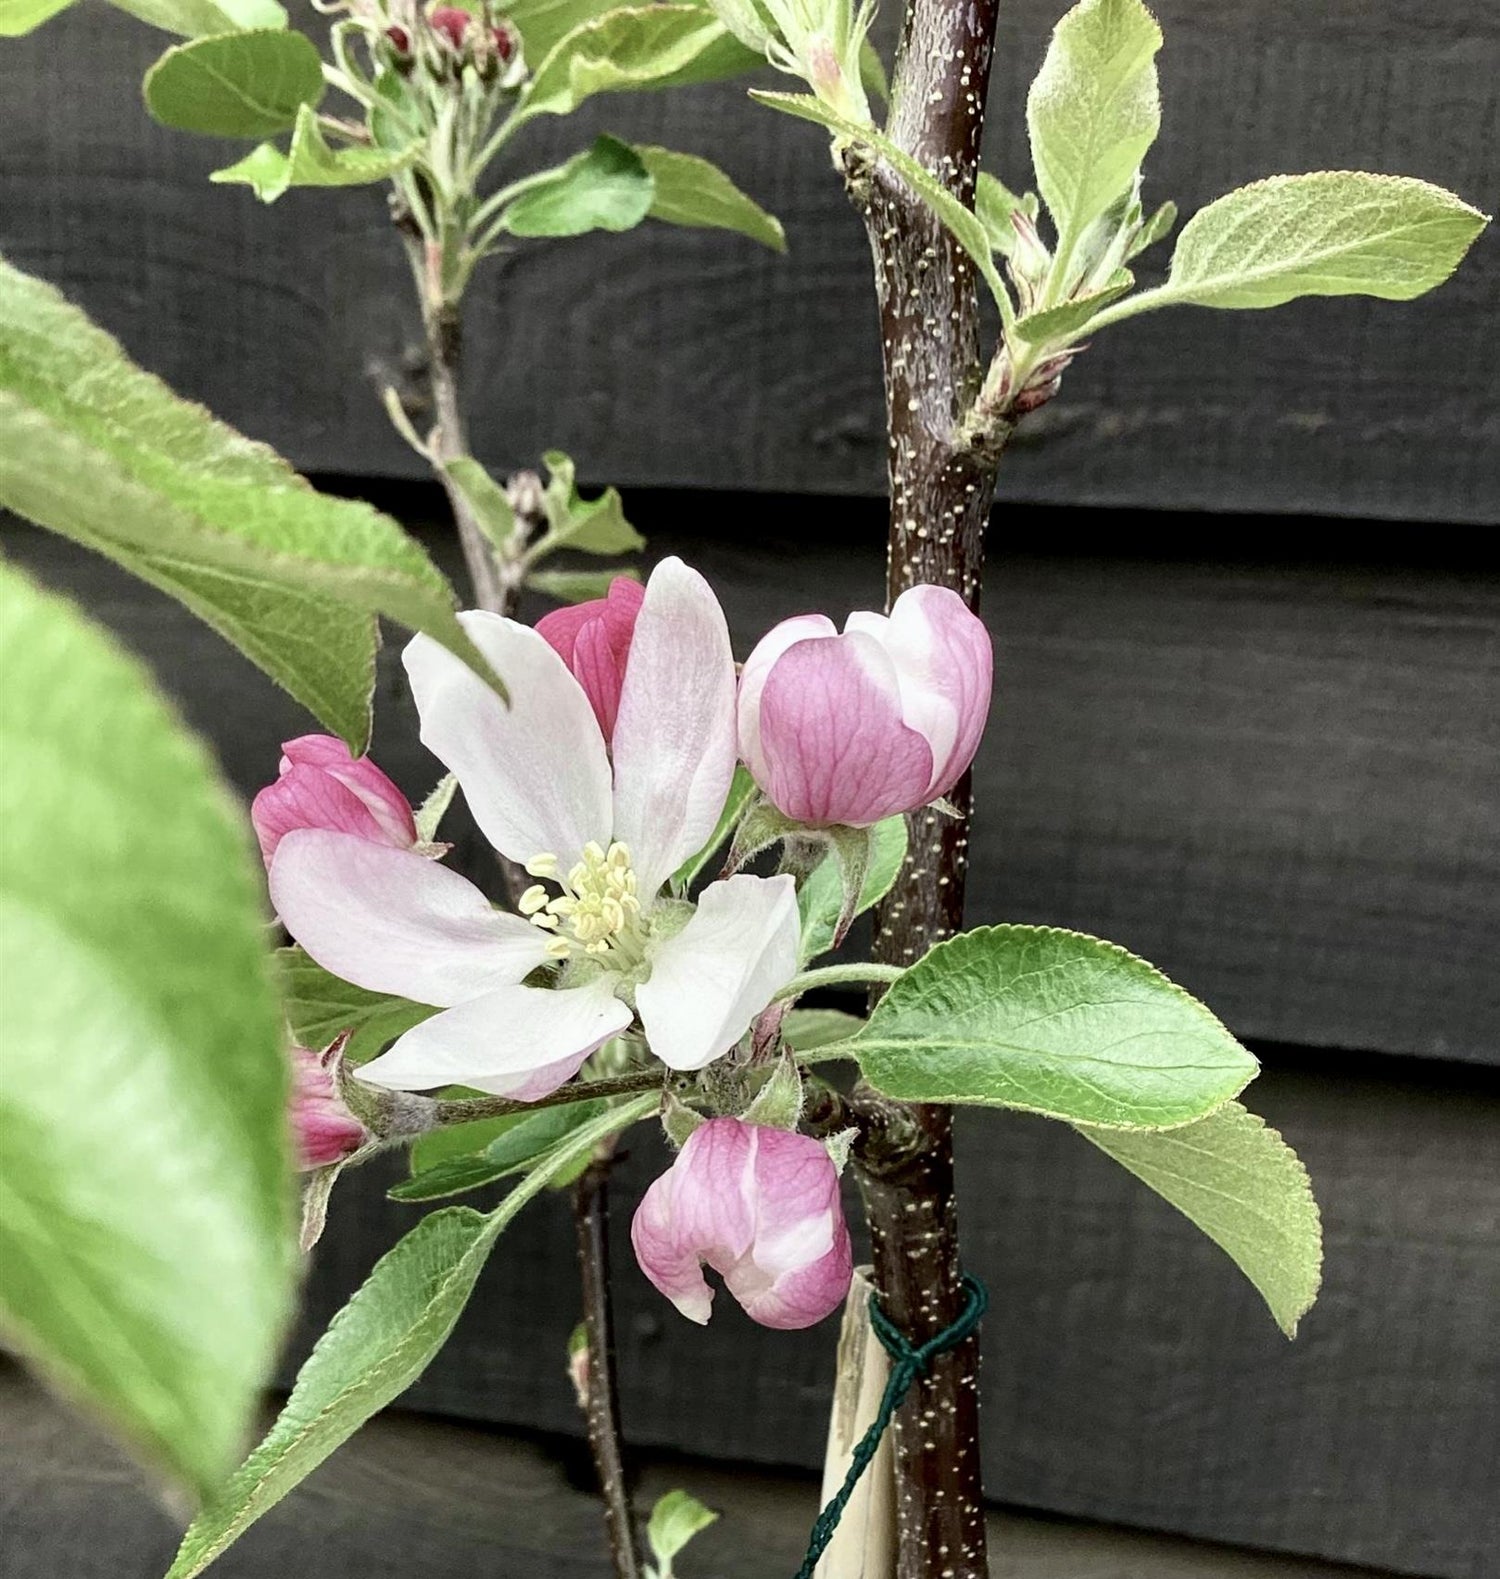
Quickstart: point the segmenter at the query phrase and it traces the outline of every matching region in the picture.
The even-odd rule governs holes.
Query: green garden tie
[[[817,1564],[831,1540],[857,1484],[877,1452],[882,1437],[918,1376],[927,1374],[932,1361],[941,1353],[954,1349],[976,1331],[988,1306],[988,1291],[979,1280],[965,1273],[959,1283],[966,1297],[965,1309],[952,1324],[916,1348],[883,1312],[877,1298],[872,1295],[869,1308],[870,1325],[894,1363],[874,1421],[852,1452],[850,1468],[841,1487],[813,1524],[808,1553],[795,1579],[811,1579]]]

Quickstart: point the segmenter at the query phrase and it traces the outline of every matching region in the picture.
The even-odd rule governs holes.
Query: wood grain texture
[[[792,252],[781,259],[727,234],[647,226],[631,234],[520,248],[480,281],[472,305],[469,394],[476,450],[495,464],[530,464],[548,446],[569,448],[585,476],[628,483],[875,494],[884,488],[877,325],[864,242],[816,130],[752,106],[735,83],[674,94],[601,99],[577,124],[552,121],[527,133],[527,159],[562,159],[601,128],[713,157],[786,222]],[[205,185],[206,172],[234,157],[234,146],[171,133],[146,120],[137,84],[165,39],[127,17],[89,5],[0,50],[0,250],[61,284],[165,378],[311,469],[409,476],[418,470],[373,400],[372,380],[404,382],[420,357],[420,326],[378,192],[296,193],[267,212],[246,190]],[[1002,471],[1001,498],[1477,522],[1500,519],[1500,398],[1486,341],[1500,282],[1500,240],[1492,230],[1448,287],[1418,304],[1315,301],[1264,313],[1165,312],[1112,330],[1067,375],[1062,397],[1026,423]],[[1424,175],[1492,211],[1500,200],[1492,151],[1500,134],[1500,11],[1468,0],[1437,0],[1416,12],[1398,0],[1345,0],[1315,8],[1281,0],[1160,0],[1165,111],[1161,144],[1149,160],[1147,196],[1193,209],[1233,185],[1279,170],[1350,167]],[[985,163],[1015,185],[1027,180],[1022,97],[1063,0],[1026,0],[1003,9]]]
[[[393,1412],[365,1429],[228,1553],[212,1571],[224,1579],[316,1574],[322,1579],[451,1579],[480,1574],[498,1579],[605,1579],[609,1572],[592,1497],[574,1481],[578,1457],[565,1442],[518,1439]],[[7,1364],[0,1364],[0,1540],[9,1579],[158,1579],[175,1545],[172,1522],[152,1497],[150,1485],[118,1453]],[[1369,1572],[998,1510],[989,1519],[996,1552],[991,1579],[1377,1579]],[[673,1486],[686,1487],[721,1515],[680,1560],[683,1574],[728,1579],[778,1579],[797,1563],[815,1507],[816,1484],[804,1477],[723,1468],[659,1456],[646,1467],[640,1492],[644,1505]]]
[[[977,765],[969,923],[1011,920],[1071,926],[1125,944],[1211,1004],[1239,1034],[1280,1042],[1500,1063],[1500,974],[1492,968],[1500,902],[1500,576],[1492,569],[1290,565],[1245,559],[1248,524],[1228,523],[1219,564],[1104,557],[1098,517],[1041,510],[1021,517],[1020,530],[1080,552],[1051,560],[992,554],[985,613],[998,642],[997,706]],[[677,551],[703,568],[723,596],[741,656],[771,621],[818,604],[834,615],[881,604],[883,523],[876,507],[850,509],[848,530],[835,534],[806,500],[746,516],[746,505],[703,496],[630,503],[656,554]],[[80,600],[147,657],[217,748],[232,780],[248,797],[274,770],[277,742],[309,727],[306,716],[189,615],[107,565],[41,533],[7,535],[11,555]],[[382,657],[375,754],[415,799],[427,793],[439,767],[420,747],[393,637]],[[490,862],[466,821],[454,818],[470,869],[485,874]],[[732,522],[753,524],[753,543]]]

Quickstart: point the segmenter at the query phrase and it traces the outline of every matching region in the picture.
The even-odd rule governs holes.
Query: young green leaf
[[[74,0],[0,0],[0,37],[19,37],[31,32],[71,4]]]
[[[780,111],[825,127],[839,137],[870,149],[891,165],[946,226],[976,266],[1004,315],[1011,311],[1010,298],[994,264],[989,236],[976,214],[951,194],[936,177],[873,127],[846,120],[814,96],[751,90],[750,97]]]
[[[975,212],[985,230],[992,250],[1008,255],[1014,250],[1017,240],[1013,216],[1017,211],[1034,220],[1037,206],[1035,195],[1029,193],[1023,198],[1013,193],[989,172],[980,171],[976,177]]]
[[[369,991],[337,978],[310,958],[299,946],[278,949],[275,958],[282,995],[282,1010],[297,1045],[320,1050],[346,1031],[351,1033],[344,1057],[352,1066],[368,1062],[397,1037],[439,1011],[434,1007]]]
[[[717,1520],[719,1516],[685,1491],[678,1489],[664,1494],[654,1505],[648,1524],[647,1539],[657,1564],[658,1579],[673,1579],[673,1561],[693,1538]]]
[[[521,102],[521,114],[569,114],[593,94],[663,88],[715,80],[763,63],[728,32],[711,11],[692,4],[661,4],[612,10],[577,27],[560,39],[540,64]]]
[[[1227,194],[1193,215],[1179,235],[1166,283],[1107,310],[1104,321],[1113,321],[1160,306],[1187,304],[1234,309],[1271,307],[1305,295],[1363,294],[1393,300],[1411,299],[1446,281],[1489,220],[1445,189],[1417,179],[1352,172],[1321,172],[1268,178]]]
[[[271,143],[263,143],[239,161],[211,173],[209,179],[218,184],[248,184],[262,202],[270,205],[294,187],[338,187],[370,184],[384,180],[415,157],[412,146],[393,151],[377,147],[332,147],[323,135],[313,108],[305,103],[297,110],[290,147],[285,153]]]
[[[471,509],[478,524],[492,545],[507,552],[510,538],[515,528],[515,513],[505,490],[480,463],[469,457],[461,457],[446,462],[444,468]]]
[[[849,1047],[872,1086],[897,1099],[1004,1106],[1111,1128],[1165,1129],[1204,1117],[1238,1094],[1258,1070],[1256,1061],[1206,1008],[1149,965],[1113,944],[1061,929],[1004,924],[975,930],[939,944],[889,988]]]
[[[174,596],[221,632],[359,752],[368,740],[378,612],[429,634],[488,674],[457,621],[453,591],[420,547],[393,521],[364,504],[320,495],[269,449],[244,438],[130,362],[119,345],[49,286],[0,262],[0,503],[103,554]]]
[[[526,58],[533,65],[539,65],[559,41],[584,23],[596,19],[614,8],[611,0],[509,0],[504,9],[505,18],[520,31]]]
[[[653,1111],[658,1100],[653,1094],[613,1109],[581,1129],[528,1174],[495,1210],[486,1215],[459,1206],[429,1214],[376,1265],[368,1279],[334,1320],[309,1356],[281,1413],[268,1434],[188,1530],[166,1579],[195,1579],[256,1520],[276,1504],[376,1412],[394,1399],[421,1374],[451,1332],[498,1237],[523,1205],[603,1140]]]
[[[639,573],[632,567],[590,571],[537,571],[527,576],[526,586],[565,603],[575,603],[596,600],[606,597],[614,580],[621,576],[633,580],[640,580]]]
[[[643,221],[652,207],[654,183],[641,158],[631,146],[609,135],[601,135],[590,149],[569,159],[562,165],[527,178],[518,193],[504,209],[499,222],[505,230],[520,237],[569,237],[595,230],[625,232]]]
[[[785,234],[780,222],[739,189],[721,169],[705,159],[660,147],[637,145],[635,151],[654,181],[654,192],[648,217],[685,227],[725,229],[743,234],[778,252],[786,251]]]
[[[1067,339],[1076,335],[1105,309],[1132,288],[1134,281],[1128,270],[1121,269],[1113,282],[1101,289],[1071,298],[1053,307],[1030,313],[1018,319],[1015,325],[1015,334],[1035,345]]]
[[[1286,1336],[1295,1337],[1298,1322],[1315,1301],[1321,1277],[1322,1253],[1320,1217],[1305,1167],[1278,1133],[1234,1101],[1202,1120],[1168,1131],[1136,1133],[1078,1125],[1079,1132],[1180,1210],[1232,1258],[1261,1294]]]
[[[1059,293],[1072,289],[1071,260],[1084,231],[1130,190],[1159,128],[1160,107],[1154,58],[1162,43],[1161,31],[1141,0],[1081,0],[1058,22],[1040,71],[1028,94],[1027,116],[1038,187],[1055,227]]]
[[[115,7],[161,30],[189,37],[198,37],[244,30],[278,29],[287,27],[287,12],[276,0],[109,0]]]
[[[583,1126],[595,1122],[606,1110],[607,1104],[597,1099],[542,1108],[534,1113],[521,1115],[477,1148],[460,1155],[449,1156],[421,1169],[413,1168],[412,1176],[387,1192],[392,1199],[411,1202],[431,1201],[477,1189],[530,1169]]]
[[[548,533],[532,550],[533,560],[560,547],[604,556],[632,552],[645,548],[645,541],[626,520],[618,491],[611,487],[594,500],[582,500],[576,485],[576,468],[570,457],[557,450],[543,456],[550,475],[543,499],[549,525]]]
[[[143,88],[147,109],[158,122],[178,130],[225,137],[260,138],[291,128],[297,121],[299,109],[315,107],[325,93],[321,59],[310,38],[293,31],[264,29],[202,37],[171,48],[148,70]]]
[[[458,787],[457,776],[451,772],[444,775],[415,812],[414,817],[419,840],[428,844],[434,843],[442,821],[450,806]]]
[[[199,1494],[213,1486],[233,1461],[276,1353],[289,1309],[293,1274],[292,1197],[284,1115],[288,1065],[264,944],[260,877],[240,817],[208,758],[134,663],[68,606],[0,567],[0,910],[4,965],[0,1126],[0,1323],[41,1370]]]
[[[838,859],[831,851],[805,881],[797,894],[802,926],[801,958],[804,963],[833,947],[835,930],[845,900]],[[897,815],[883,820],[871,829],[870,856],[854,915],[862,914],[880,901],[891,888],[905,858],[908,840],[905,816]]]
[[[840,1010],[820,1008],[807,1009],[798,1007],[788,1012],[782,1023],[783,1037],[796,1053],[807,1053],[848,1040],[862,1028],[865,1022],[856,1016]]]

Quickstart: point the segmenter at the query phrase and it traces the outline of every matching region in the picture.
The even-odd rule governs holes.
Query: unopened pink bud
[[[429,26],[456,50],[463,48],[471,16],[465,11],[453,7],[441,6],[431,11],[428,17]]]
[[[251,818],[268,867],[282,836],[296,828],[322,828],[401,848],[417,847],[419,840],[412,807],[393,782],[366,757],[352,758],[344,742],[329,736],[309,735],[284,743],[277,781],[259,792],[251,806]]]
[[[851,614],[841,635],[824,615],[808,615],[785,621],[762,638],[743,667],[738,704],[739,747],[744,762],[767,798],[788,818],[811,825],[845,824],[859,828],[930,803],[950,791],[973,760],[987,718],[992,684],[993,653],[988,631],[954,591],[923,584],[901,594],[888,617],[866,612]]]
[[[303,1171],[330,1165],[350,1156],[371,1138],[368,1130],[349,1110],[339,1095],[334,1072],[346,1038],[341,1038],[321,1053],[303,1047],[292,1048],[293,1076],[290,1108],[298,1165]]]
[[[494,25],[489,32],[497,54],[502,63],[508,63],[514,54],[516,41],[514,33],[505,25]]]
[[[631,1233],[638,1262],[648,1279],[690,1320],[707,1323],[714,1295],[702,1273],[705,1264],[720,1274],[730,1293],[754,1320],[773,1329],[797,1329],[811,1326],[835,1310],[847,1295],[852,1273],[851,1243],[842,1210],[838,1172],[824,1145],[810,1137],[725,1116],[703,1123],[688,1138],[672,1167],[649,1187],[634,1217]]]
[[[406,55],[410,53],[410,37],[405,29],[397,25],[392,25],[385,30],[385,37],[399,55]]]
[[[637,619],[645,594],[644,586],[629,577],[615,577],[606,597],[558,609],[538,620],[535,630],[559,653],[587,695],[607,743],[612,739],[618,712],[626,665]]]

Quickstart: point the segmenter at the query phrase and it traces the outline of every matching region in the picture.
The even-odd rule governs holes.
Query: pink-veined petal
[[[933,756],[925,738],[903,722],[900,689],[893,661],[879,641],[870,633],[855,631],[840,636],[806,639],[785,650],[764,683],[760,705],[760,746],[767,768],[759,783],[773,804],[787,816],[804,823],[868,826],[892,814],[924,804],[933,774]]]
[[[384,828],[368,806],[350,787],[326,772],[305,764],[287,763],[278,779],[258,792],[251,805],[251,818],[264,861],[269,865],[282,838],[295,829],[323,829],[382,844],[391,843]]]
[[[268,876],[272,901],[293,937],[317,963],[342,979],[372,991],[395,994],[422,1003],[446,1007],[520,980],[547,960],[548,937],[521,918],[494,909],[479,889],[456,873],[419,854],[329,831],[300,829],[281,839]]]
[[[406,847],[416,844],[418,840],[413,808],[392,780],[366,756],[352,758],[345,742],[335,737],[323,735],[307,735],[283,743],[282,773],[294,764],[318,768],[343,784],[365,805],[391,844]]]
[[[517,986],[502,987],[431,1018],[404,1034],[390,1049],[358,1070],[358,1078],[390,1089],[417,1091],[455,1083],[516,1100],[535,1100],[562,1086],[603,1043],[627,1028],[633,1018],[628,1007],[613,995],[611,979],[603,977],[578,988],[551,989]]]
[[[612,580],[606,597],[555,610],[536,622],[536,630],[560,654],[588,696],[606,741],[613,737],[623,680],[635,624],[644,596],[644,587],[631,577],[617,576]]]
[[[614,734],[614,837],[628,844],[644,903],[685,859],[697,852],[713,831],[726,799],[735,764],[735,684],[732,651],[723,611],[704,578],[676,558],[668,558],[653,571],[635,627]]]
[[[761,746],[760,731],[760,706],[764,685],[777,659],[793,645],[808,638],[837,635],[837,630],[832,621],[822,614],[808,614],[787,619],[779,623],[758,642],[743,666],[739,682],[737,705],[739,754],[757,783],[763,783],[768,772]]]
[[[511,697],[509,706],[463,662],[428,637],[419,635],[405,648],[404,660],[421,718],[421,741],[455,774],[478,825],[496,850],[522,865],[543,852],[555,853],[566,872],[589,840],[609,842],[611,780],[604,742],[587,696],[552,647],[530,627],[485,612],[471,612],[458,616],[473,641],[505,682]]]
[[[680,933],[653,946],[651,977],[636,990],[637,1004],[652,1052],[670,1067],[682,1071],[702,1068],[731,1049],[778,990],[797,974],[800,922],[793,878],[785,874],[769,878],[741,874],[709,885],[700,896],[697,909]]]

